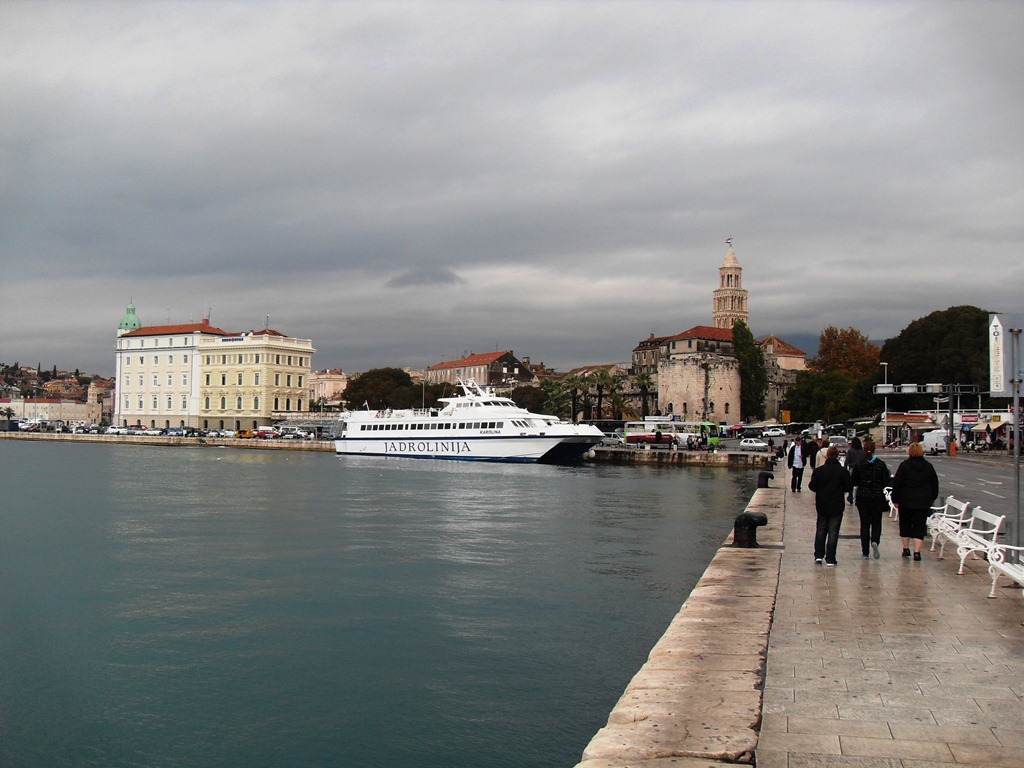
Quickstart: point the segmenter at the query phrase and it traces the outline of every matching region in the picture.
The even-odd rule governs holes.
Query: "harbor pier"
[[[718,765],[755,764],[760,768],[796,768],[800,766],[915,768],[961,765],[1014,768],[1024,765],[1024,601],[1018,585],[997,590],[996,599],[987,599],[991,582],[985,560],[968,560],[964,575],[957,575],[958,558],[948,554],[942,561],[926,548],[922,562],[902,557],[897,521],[884,517],[880,559],[861,560],[857,509],[847,507],[835,569],[814,564],[814,493],[790,494],[784,468],[772,489],[757,489],[747,510],[765,512],[770,524],[758,530],[759,549],[733,549],[728,539],[612,711],[608,721],[587,746],[577,768],[710,768]]]

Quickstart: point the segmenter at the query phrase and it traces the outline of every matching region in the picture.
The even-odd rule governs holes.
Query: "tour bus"
[[[721,435],[721,427],[711,422],[684,422],[668,417],[648,417],[642,421],[627,421],[623,429],[623,435],[627,445],[654,444],[659,442],[659,434],[661,444],[675,444],[681,447],[686,447],[690,444],[709,446],[717,446]]]

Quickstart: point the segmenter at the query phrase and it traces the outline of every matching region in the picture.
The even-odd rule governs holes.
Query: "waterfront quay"
[[[0,439],[101,443],[116,443],[149,446],[180,447],[221,447],[270,450],[286,450],[335,453],[333,440],[322,440],[231,438],[126,435],[7,432],[0,432]],[[586,455],[585,460],[604,463],[627,464],[651,464],[669,466],[713,466],[745,470],[763,468],[767,460],[765,454],[735,451],[642,450],[611,448],[595,448]]]
[[[782,468],[770,488],[757,490],[747,510],[765,512],[769,525],[758,529],[759,549],[735,549],[728,539],[614,708],[607,723],[585,749],[577,768],[692,768],[752,763],[762,768],[797,768],[802,766],[917,768],[954,765],[1018,768],[1024,764],[1024,603],[1019,585],[998,589],[996,599],[987,599],[991,582],[985,561],[968,559],[964,575],[958,575],[955,552],[940,560],[926,546],[922,562],[902,558],[897,522],[885,516],[880,560],[861,560],[856,509],[847,507],[835,569],[813,563],[814,493],[790,494],[787,471]]]

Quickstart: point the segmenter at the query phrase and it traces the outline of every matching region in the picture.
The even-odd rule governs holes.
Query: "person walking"
[[[864,451],[859,437],[855,436],[851,439],[849,447],[845,455],[843,463],[847,470],[852,473],[856,464],[862,460],[864,456]],[[855,490],[847,498],[848,503],[854,503],[854,494],[856,491],[856,483]]]
[[[787,466],[791,471],[791,491],[797,493],[801,492],[802,479],[806,462],[802,438],[797,436],[787,454]]]
[[[815,506],[817,515],[814,545],[815,563],[821,563],[823,558],[827,567],[835,567],[837,563],[836,555],[838,539],[846,504],[846,497],[852,489],[852,481],[850,473],[838,462],[838,449],[834,446],[829,446],[826,451],[824,463],[813,471],[808,487],[815,495]]]
[[[913,560],[921,561],[921,550],[927,531],[927,519],[930,509],[939,493],[939,484],[937,474],[934,468],[924,457],[924,449],[917,441],[908,446],[908,458],[899,465],[893,479],[891,498],[898,512],[900,533],[903,546],[902,557],[910,557],[910,539],[914,540]]]
[[[817,467],[817,457],[820,450],[820,439],[810,438],[805,443],[804,449],[805,463],[813,469]]]
[[[875,443],[868,438],[863,444],[862,459],[853,465],[851,473],[852,483],[855,489],[855,499],[860,521],[860,535],[863,560],[869,558],[869,548],[875,559],[880,557],[879,548],[883,514],[888,508],[888,502],[885,496],[885,489],[890,483],[891,476],[886,464],[875,455]]]

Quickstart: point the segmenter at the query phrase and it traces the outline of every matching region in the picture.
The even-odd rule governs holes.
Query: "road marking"
[[[978,483],[984,483],[994,485],[1003,485],[1003,481],[994,481],[986,480],[982,478],[978,478]]]
[[[983,489],[981,489],[981,492],[1001,499],[1005,498],[1005,497],[999,494]]]

